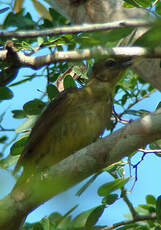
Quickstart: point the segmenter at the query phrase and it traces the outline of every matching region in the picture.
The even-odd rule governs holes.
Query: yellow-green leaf
[[[35,8],[42,18],[47,19],[50,21],[52,21],[52,18],[49,12],[44,5],[42,5],[39,1],[35,0],[32,0],[33,4]]]
[[[22,5],[24,1],[25,0],[15,0],[14,3],[14,9],[17,14],[22,8]]]
[[[101,186],[98,190],[98,195],[101,196],[106,196],[110,194],[112,192],[123,187],[128,181],[129,179],[129,177],[122,179],[117,179],[111,182],[105,184]]]

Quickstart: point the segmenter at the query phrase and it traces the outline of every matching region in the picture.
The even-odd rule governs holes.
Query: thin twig
[[[0,132],[4,131],[2,132],[7,131],[7,132],[10,131],[15,131],[15,129],[8,129],[1,126],[3,125],[0,125]]]
[[[140,149],[142,148],[139,149],[137,150],[145,153],[161,153],[161,149],[150,149],[152,150],[146,149]]]
[[[138,98],[134,101],[136,102],[131,103],[120,115],[119,113],[119,117],[123,117],[121,116],[123,115],[130,109],[139,102],[148,97],[157,90],[155,89],[152,90],[152,91],[146,94],[140,98],[138,100]]]
[[[128,199],[126,191],[124,187],[121,189],[122,193],[122,197],[125,202],[127,205],[133,218],[133,219],[137,218],[138,215],[133,206],[133,205],[129,199]]]
[[[143,9],[152,14],[156,17],[158,17],[156,18],[161,17],[157,14],[152,10],[148,8],[146,8],[144,7],[134,0],[131,0],[137,7]],[[157,2],[159,0],[155,1]],[[152,6],[153,8],[153,5]]]
[[[156,0],[156,1],[152,3],[152,7],[153,7],[161,0]]]
[[[132,220],[128,220],[122,221],[106,227],[101,228],[100,230],[109,230],[116,229],[118,227],[130,224],[141,221],[156,220],[156,215],[154,214],[150,214],[152,215],[138,216],[134,219]]]

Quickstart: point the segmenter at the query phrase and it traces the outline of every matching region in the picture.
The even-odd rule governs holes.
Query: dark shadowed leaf
[[[24,148],[26,142],[28,138],[29,134],[27,134],[22,136],[12,145],[12,146],[10,150],[11,155],[17,155],[21,154]]]
[[[116,194],[110,194],[106,196],[102,199],[102,203],[105,204],[110,205],[114,203],[118,198],[118,195]]]
[[[23,108],[26,114],[31,115],[39,115],[45,106],[46,104],[40,100],[39,99],[35,99],[33,100],[28,102],[24,104]]]
[[[56,97],[59,93],[59,92],[56,86],[51,84],[48,84],[47,89],[48,96],[50,99],[51,100]]]
[[[74,218],[72,222],[72,226],[74,229],[77,228],[85,228],[88,218],[92,212],[98,208],[99,207],[101,206],[96,206],[98,207],[95,207],[84,212],[83,212]],[[104,208],[104,205],[100,205],[103,206]]]
[[[17,119],[22,119],[26,117],[26,112],[25,114],[24,110],[12,110],[11,112],[13,113],[13,117]]]
[[[102,214],[105,208],[105,205],[101,205],[97,207],[90,213],[90,214],[87,219],[85,226],[86,227],[88,228],[93,226],[95,225]]]
[[[16,13],[11,12],[8,14],[5,20],[3,25],[4,29],[8,27],[12,27],[10,26],[17,27],[19,29],[32,29],[36,24],[32,19],[30,14],[28,12],[25,16],[24,14],[24,10],[19,11],[21,12],[14,14]]]
[[[4,100],[11,99],[13,96],[13,92],[7,87],[0,87],[0,100]]]
[[[96,174],[89,179],[77,192],[76,195],[79,196],[91,185],[100,174],[101,173],[98,173]]]
[[[5,141],[9,138],[7,136],[3,135],[4,136],[0,136],[0,143],[5,143]]]
[[[75,83],[73,79],[70,75],[67,75],[64,80],[64,86],[65,90],[67,88],[75,88],[76,87]]]
[[[160,195],[157,199],[156,208],[156,214],[158,222],[161,224],[161,197]]]

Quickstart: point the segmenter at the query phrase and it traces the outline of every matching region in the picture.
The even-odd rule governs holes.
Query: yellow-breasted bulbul
[[[21,156],[16,166],[15,171],[17,171],[23,165],[23,171],[22,175],[29,176],[30,173],[34,173],[34,170],[39,170],[50,167],[82,148],[93,142],[104,130],[110,119],[112,111],[112,92],[115,85],[131,62],[123,60],[116,61],[110,60],[106,60],[95,63],[94,65],[87,85],[81,88],[76,88],[68,89],[59,94],[48,106],[36,122],[32,130]]]

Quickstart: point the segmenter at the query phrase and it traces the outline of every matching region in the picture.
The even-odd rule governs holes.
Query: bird
[[[26,178],[30,176],[30,175],[52,166],[79,150],[95,141],[102,133],[110,120],[112,113],[112,100],[113,90],[115,85],[125,71],[127,67],[131,65],[131,61],[127,60],[120,60],[106,59],[108,60],[98,61],[94,64],[87,84],[81,88],[69,88],[60,93],[56,98],[51,101],[45,110],[40,116],[33,127],[23,151],[18,161],[14,171],[15,174],[22,167],[24,168],[20,177]]]

